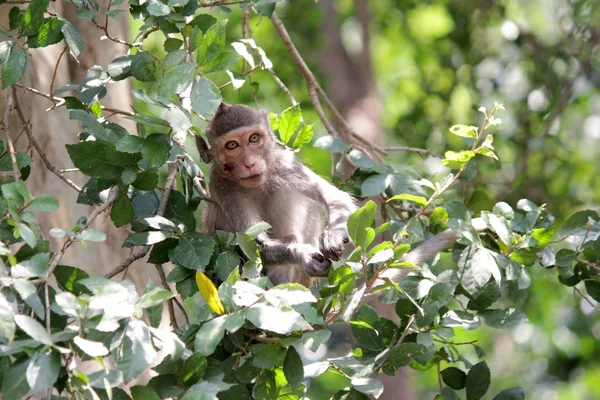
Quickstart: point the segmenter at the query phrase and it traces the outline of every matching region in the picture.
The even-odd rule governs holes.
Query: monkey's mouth
[[[257,173],[255,174],[244,177],[241,177],[240,180],[244,180],[249,181],[261,179],[262,175],[261,173]]]

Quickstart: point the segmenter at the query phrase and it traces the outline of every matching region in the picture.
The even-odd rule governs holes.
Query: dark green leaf
[[[167,38],[164,43],[163,46],[165,51],[170,52],[176,51],[176,50],[180,49],[183,44],[183,41],[179,39],[173,38]]]
[[[130,155],[124,153],[118,152],[115,148],[105,143],[97,141],[87,141],[72,145],[66,145],[69,154],[75,166],[87,175],[110,179],[111,178],[120,178],[122,172],[127,166],[136,165],[142,156],[138,154]]]
[[[214,243],[211,237],[205,234],[196,232],[186,232],[181,237],[178,246],[174,249],[172,254],[170,257],[172,262],[190,269],[198,270],[203,272],[206,266],[210,260],[214,251]]]
[[[376,174],[370,176],[362,182],[361,189],[361,196],[366,197],[376,196],[384,192],[388,187],[391,181],[392,177],[390,174]]]
[[[489,388],[490,384],[490,371],[485,361],[483,361],[475,365],[470,369],[466,379],[466,394],[467,400],[478,400],[483,397]]]
[[[8,59],[3,68],[2,73],[2,90],[14,84],[21,79],[25,71],[27,63],[27,56],[25,52],[22,48],[17,48],[12,51]]]
[[[226,316],[224,315],[211,320],[201,326],[196,335],[194,347],[196,351],[201,353],[206,356],[211,355],[215,350],[217,346],[224,336],[225,328]]]
[[[525,390],[521,387],[515,387],[508,389],[504,390],[496,395],[493,399],[494,400],[524,400],[525,398]]]
[[[201,352],[196,352],[186,360],[184,365],[183,372],[183,381],[189,384],[193,384],[201,380],[205,373],[208,367],[208,364],[205,356]]]
[[[590,218],[595,221],[600,221],[598,213],[592,210],[585,210],[577,212],[568,218],[565,223],[559,231],[557,236],[561,238],[567,236],[582,236],[587,235],[587,225]]]
[[[89,276],[86,272],[80,269],[74,267],[68,266],[60,265],[55,268],[54,273],[58,285],[62,290],[70,292],[76,295],[80,295],[84,292],[87,292],[87,289],[82,285],[77,284],[78,281],[84,279],[88,278]]]
[[[171,150],[170,139],[168,135],[158,134],[153,134],[144,139],[142,151],[143,158],[147,163],[149,168],[161,167],[167,160],[169,156],[169,151]]]
[[[125,55],[115,59],[108,65],[107,72],[113,81],[119,81],[128,78],[131,74],[131,68],[132,62],[135,56],[129,55]]]
[[[30,392],[30,389],[26,377],[26,372],[31,359],[28,358],[10,366],[3,376],[2,395],[4,400],[17,400],[21,399]]]
[[[451,367],[444,369],[441,373],[443,380],[447,385],[456,390],[461,390],[465,388],[466,382],[466,374],[461,370],[455,367]]]
[[[140,190],[147,191],[153,190],[158,184],[159,177],[156,169],[146,169],[146,170],[138,174],[135,180],[132,184],[132,186]]]
[[[599,302],[600,302],[600,282],[596,281],[588,280],[585,281],[585,286],[588,294],[595,300]]]
[[[216,261],[216,269],[217,275],[222,281],[226,281],[230,273],[238,267],[240,263],[240,259],[236,252],[228,251],[219,254]]]
[[[302,359],[294,347],[290,346],[287,351],[287,353],[284,362],[283,368],[286,379],[290,384],[297,384],[301,383],[304,379],[304,375]]]
[[[271,368],[277,365],[283,360],[286,353],[286,349],[277,344],[258,344],[251,347],[253,356],[252,360],[252,364],[256,367],[260,368],[265,369]]]
[[[157,394],[155,390],[148,386],[132,386],[131,389],[131,394],[134,400],[161,400],[160,396]]]
[[[122,191],[119,195],[117,199],[113,204],[110,212],[111,218],[116,227],[120,227],[125,225],[131,222],[133,218],[134,214],[133,207],[130,200],[127,196],[127,191]]]
[[[155,81],[155,76],[156,68],[155,59],[147,52],[143,51],[139,51],[134,55],[131,65],[131,72],[134,77],[142,82],[146,82]]]
[[[527,316],[520,311],[513,308],[497,310],[486,310],[479,313],[479,315],[482,319],[486,325],[490,326],[497,329],[501,329],[510,328],[518,325],[524,322],[528,321]]]

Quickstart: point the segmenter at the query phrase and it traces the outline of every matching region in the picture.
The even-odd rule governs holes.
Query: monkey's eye
[[[226,149],[231,150],[232,150],[238,147],[239,146],[237,142],[233,141],[228,141],[225,145]]]
[[[249,138],[249,142],[252,143],[256,143],[260,141],[260,135],[257,133],[253,133]]]

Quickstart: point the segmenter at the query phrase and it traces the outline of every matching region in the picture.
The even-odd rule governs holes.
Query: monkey
[[[253,109],[244,105],[223,103],[217,109],[205,132],[208,143],[200,136],[196,136],[196,144],[203,162],[212,163],[209,185],[210,197],[215,204],[208,202],[204,210],[203,219],[204,231],[212,235],[218,230],[239,232],[260,221],[267,222],[272,227],[257,236],[257,244],[266,270],[266,274],[274,285],[290,282],[310,286],[314,278],[327,276],[332,262],[338,260],[349,238],[346,225],[349,217],[357,208],[355,201],[349,194],[337,188],[315,173],[295,158],[294,152],[278,142],[270,128],[266,111]]]

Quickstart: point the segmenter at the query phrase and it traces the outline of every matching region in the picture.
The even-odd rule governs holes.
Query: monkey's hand
[[[344,244],[349,242],[349,238],[346,229],[329,229],[324,231],[321,235],[319,240],[320,244],[320,248],[319,249],[323,256],[329,260],[338,261],[340,256],[344,249]]]
[[[327,277],[331,266],[331,261],[322,255],[317,248],[309,244],[294,244],[293,247],[302,267],[310,277]]]

